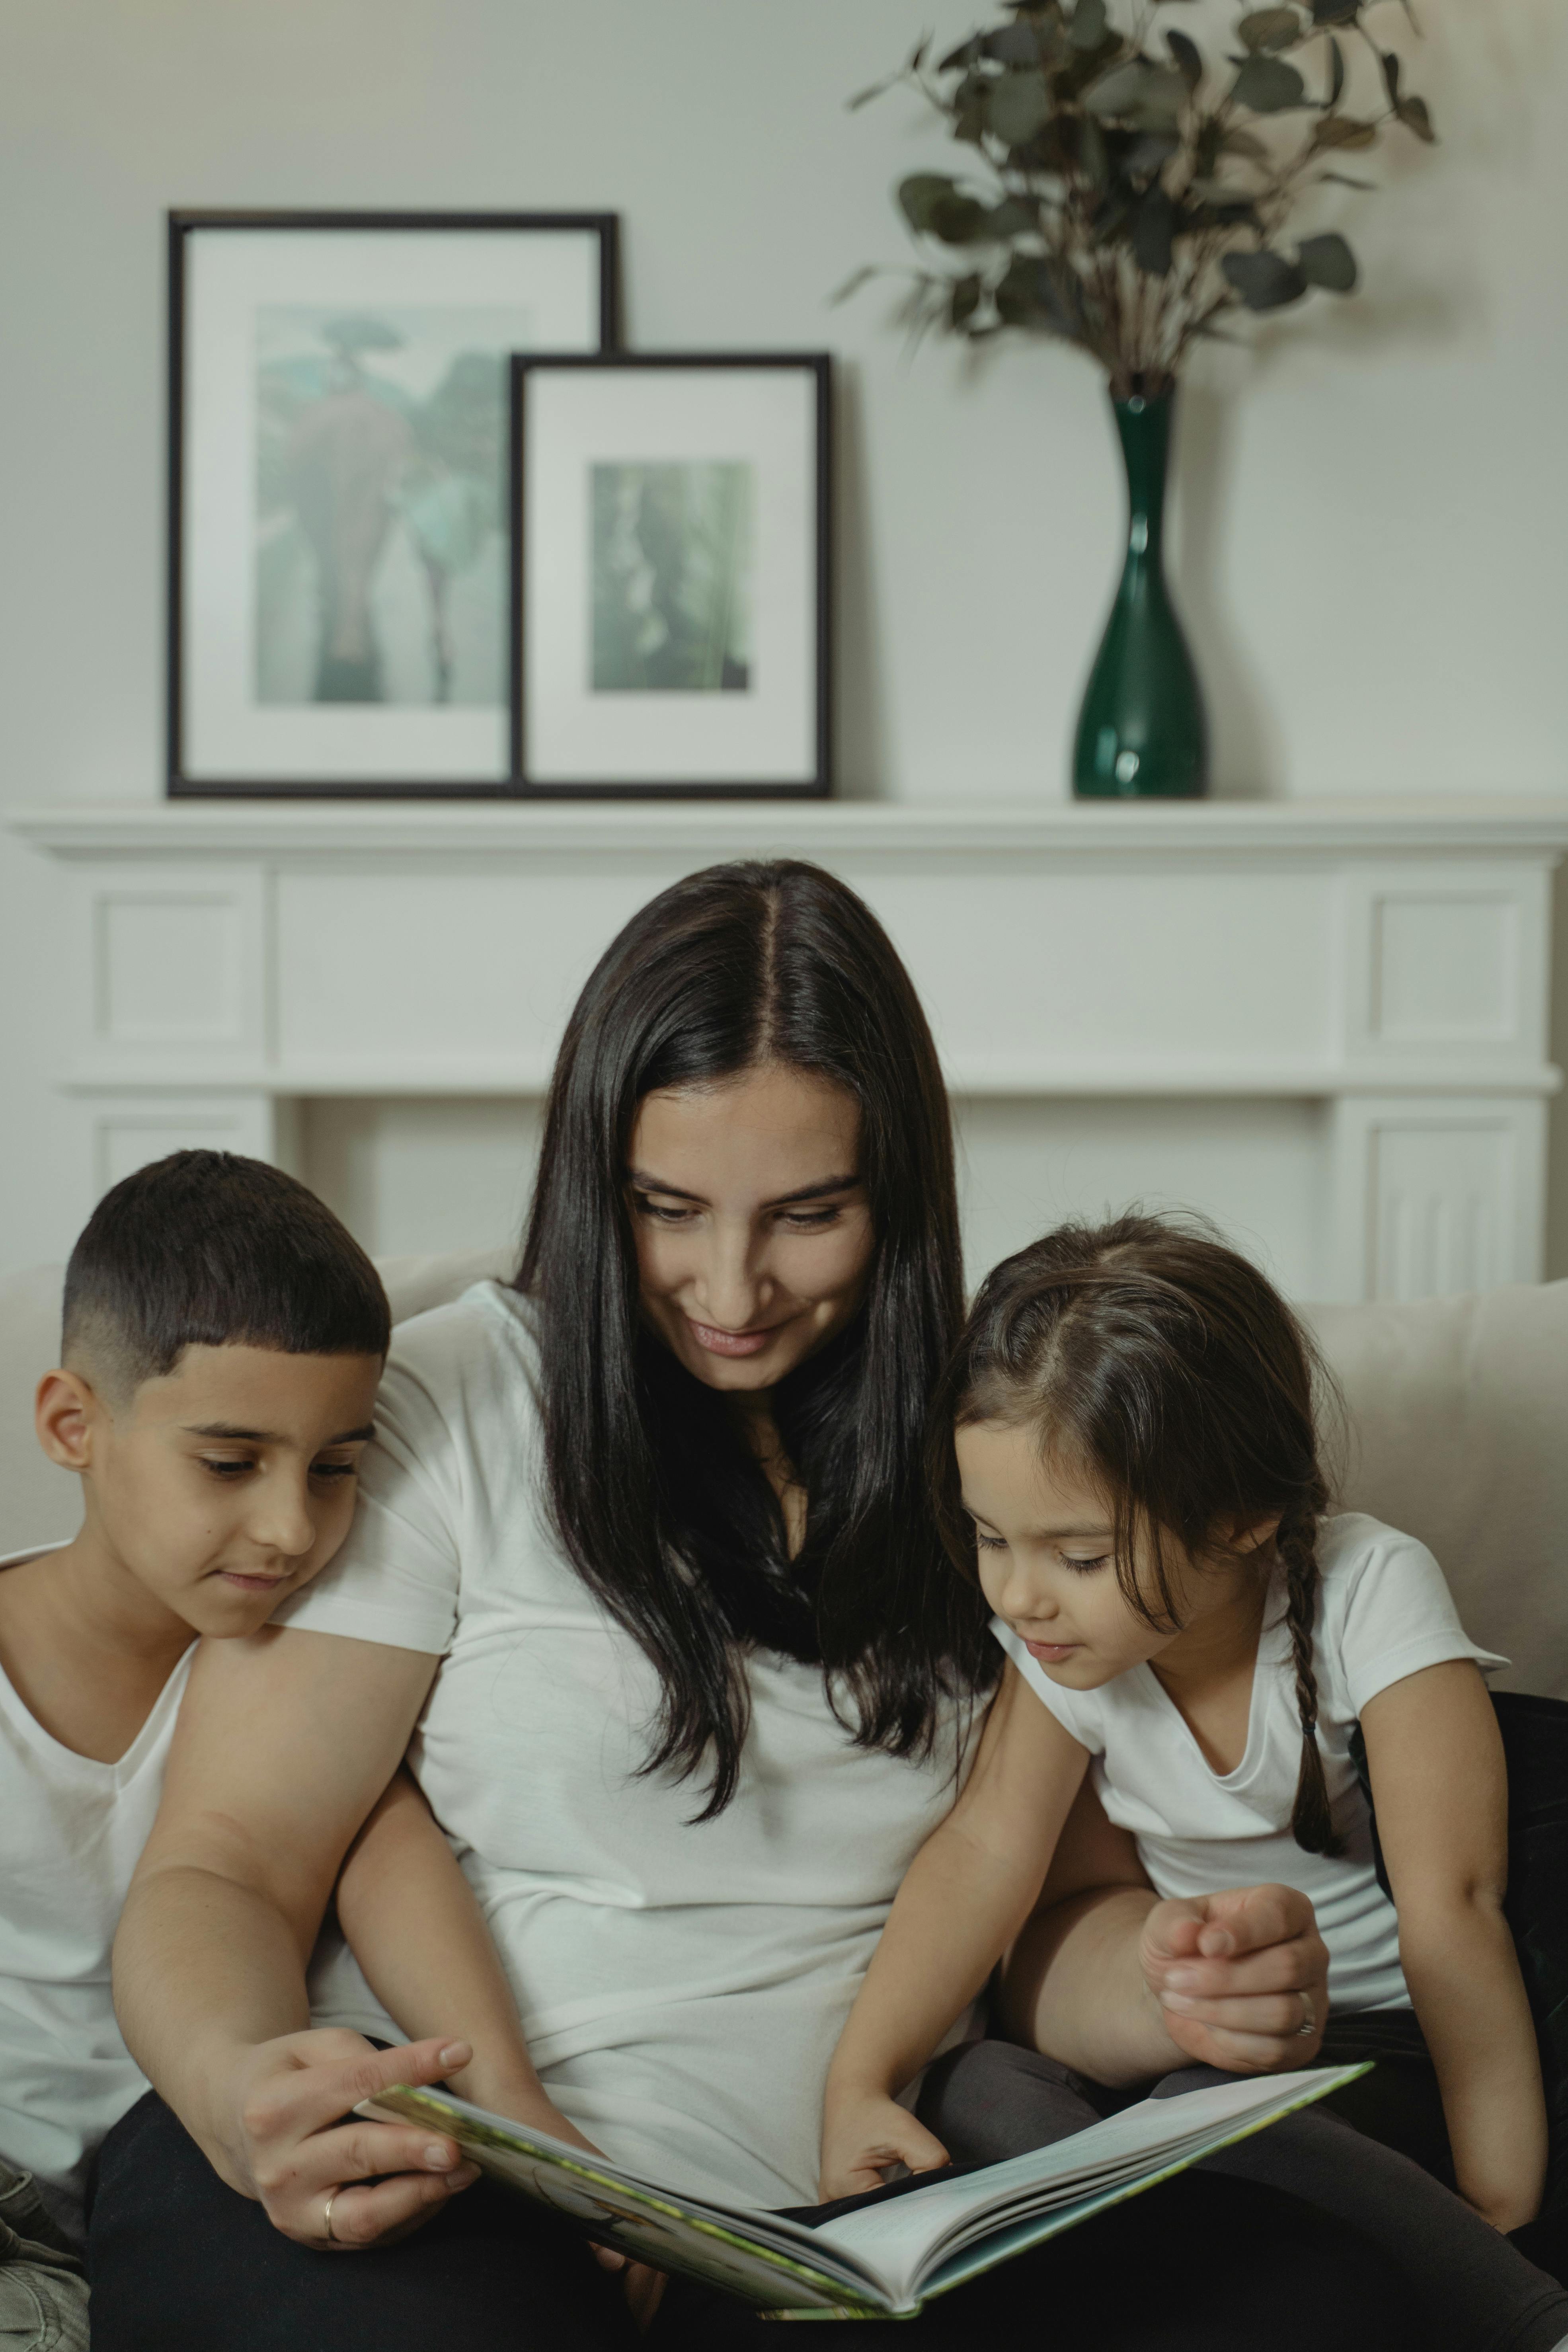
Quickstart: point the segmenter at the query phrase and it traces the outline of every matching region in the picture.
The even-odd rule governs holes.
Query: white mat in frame
[[[616,354],[596,362],[526,355],[514,364],[516,785],[521,793],[807,795],[829,791],[830,362],[826,353]],[[668,660],[683,600],[693,632],[723,635],[739,604],[743,623],[701,677]],[[649,660],[610,642],[605,609],[613,591],[641,610]],[[726,494],[740,535],[718,556],[696,509]]]
[[[259,362],[263,322],[295,313],[465,320],[502,373],[498,402],[504,420],[506,357],[520,347],[595,353],[614,339],[616,226],[613,215],[180,213],[170,217],[171,423],[170,775],[174,793],[506,789],[509,766],[505,591],[510,551],[498,551],[499,628],[494,690],[468,703],[427,700],[267,701],[258,682]]]

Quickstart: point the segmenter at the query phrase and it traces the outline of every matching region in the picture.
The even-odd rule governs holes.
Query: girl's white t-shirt
[[[79,2235],[85,2171],[103,2136],[149,2086],[121,2040],[113,2011],[110,1974],[112,1943],[131,1879],[156,1815],[170,1743],[194,1649],[193,1640],[128,1751],[113,1764],[83,1756],[55,1740],[28,1711],[5,1675],[0,1672],[0,2157],[34,2174],[55,2217]],[[41,1555],[36,1550],[0,1559],[0,1572]]]
[[[535,1346],[527,1302],[494,1283],[399,1327],[376,1411],[377,1438],[362,1461],[360,1509],[344,1549],[277,1622],[440,1654],[443,1661],[410,1748],[410,1764],[476,1892],[516,1994],[531,2055],[552,2100],[613,2158],[696,2193],[776,2207],[815,2198],[822,2089],[829,2059],[903,1873],[954,1796],[956,1723],[949,1719],[936,1758],[920,1764],[858,1748],[830,1706],[820,1668],[757,1652],[748,1661],[752,1713],[738,1794],[717,1820],[694,1825],[706,1783],[642,1773],[659,1692],[648,1661],[590,1594],[551,1534],[543,1506]],[[398,2039],[341,1942],[324,1944],[311,1977],[314,2020]]]
[[[1465,1657],[1491,1671],[1509,1663],[1468,1641],[1436,1559],[1421,1543],[1362,1514],[1349,1513],[1319,1523],[1320,1591],[1314,1628],[1314,1666],[1320,1706],[1319,1741],[1335,1825],[1345,1842],[1340,1857],[1310,1854],[1297,1844],[1289,1828],[1302,1748],[1281,1571],[1271,1580],[1256,1664],[1246,1750],[1237,1769],[1222,1777],[1209,1766],[1178,1708],[1145,1662],[1094,1690],[1070,1689],[1053,1680],[1005,1621],[994,1618],[992,1630],[1032,1689],[1092,1758],[1091,1776],[1109,1819],[1132,1832],[1144,1869],[1162,1897],[1187,1897],[1267,1882],[1289,1885],[1310,1897],[1328,1949],[1330,2009],[1347,2011],[1409,2006],[1394,1906],[1377,1884],[1367,1809],[1349,1746],[1363,1708],[1381,1691],[1427,1666]]]

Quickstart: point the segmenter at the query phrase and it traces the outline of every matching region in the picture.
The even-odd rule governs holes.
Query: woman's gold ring
[[[1310,1995],[1303,1991],[1299,1996],[1302,2005],[1303,2020],[1297,2030],[1298,2037],[1309,2038],[1315,2034],[1317,2028],[1315,2011]]]
[[[323,2210],[322,2219],[326,2242],[342,2243],[336,2238],[332,2224],[332,2210],[342,2184],[338,2184],[327,2195]]]

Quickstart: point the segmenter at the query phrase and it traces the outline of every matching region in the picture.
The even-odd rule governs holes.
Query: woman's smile
[[[781,1326],[775,1324],[759,1329],[732,1331],[701,1322],[689,1316],[685,1319],[697,1344],[713,1354],[734,1358],[752,1356],[763,1352],[775,1338]]]

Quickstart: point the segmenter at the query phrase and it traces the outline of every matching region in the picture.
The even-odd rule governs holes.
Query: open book
[[[1367,2069],[1349,2066],[1232,2081],[1178,2096],[1142,2102],[1065,2139],[1000,2164],[947,2176],[811,2226],[766,2210],[726,2206],[687,2194],[437,2091],[398,2088],[381,2094],[361,2110],[427,2123],[456,2141],[484,2170],[580,2224],[587,2234],[658,2269],[689,2273],[780,2317],[901,2317],[914,2315],[921,2304],[1340,2087]]]

